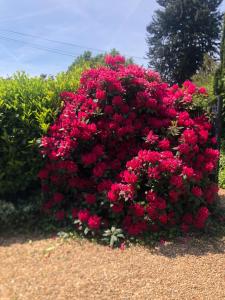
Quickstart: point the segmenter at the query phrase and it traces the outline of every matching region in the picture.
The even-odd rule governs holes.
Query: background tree
[[[201,66],[203,62],[204,54],[207,53],[212,56],[218,51],[218,40],[219,38],[222,14],[217,10],[223,0],[158,0],[156,1],[162,7],[156,11],[152,21],[147,28],[147,41],[149,48],[148,54],[149,60],[149,65],[159,71],[164,79],[172,83],[175,82],[182,84],[185,79],[190,79]]]
[[[82,65],[87,62],[88,62],[90,67],[93,68],[97,66],[105,64],[104,63],[104,59],[105,55],[109,54],[113,56],[120,55],[119,51],[113,48],[109,53],[102,53],[95,55],[93,55],[91,51],[86,51],[75,59],[72,64],[68,67],[68,71],[70,72],[71,71],[76,67]],[[132,64],[133,62],[132,58],[129,58],[125,60],[127,64]]]
[[[219,170],[219,183],[220,187],[225,188],[225,141],[224,136],[225,136],[223,128],[224,128],[225,122],[225,110],[224,106],[225,90],[225,85],[224,81],[225,77],[225,16],[224,18],[223,29],[221,45],[220,54],[220,64],[216,71],[215,75],[214,88],[214,92],[217,97],[217,121],[216,119],[217,127],[217,135],[218,147],[220,148],[220,152],[221,156],[220,155]]]
[[[224,105],[225,91],[225,46],[225,18],[224,16],[224,21],[223,28],[221,45],[220,54],[220,64],[216,71],[215,75],[214,88],[214,92],[218,99],[218,110],[221,111],[221,122],[222,128],[224,127],[225,123],[225,109]],[[223,135],[224,137],[224,134],[225,133],[221,132]]]
[[[215,85],[214,83],[215,94],[221,96],[223,99],[225,96],[225,86],[224,82],[225,74],[225,18],[224,16],[223,28],[221,45],[220,52],[220,62],[219,66],[216,71],[215,76]]]
[[[215,102],[214,85],[214,77],[217,69],[219,65],[218,61],[217,61],[207,54],[204,55],[202,66],[197,70],[197,72],[191,78],[191,79],[197,86],[202,87],[202,86],[206,88],[208,93],[210,97],[208,99],[207,97],[208,103],[209,105]]]

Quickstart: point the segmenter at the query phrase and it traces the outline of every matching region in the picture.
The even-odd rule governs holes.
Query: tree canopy
[[[182,84],[185,79],[190,79],[201,66],[206,53],[212,56],[218,51],[219,40],[222,15],[218,9],[219,5],[223,2],[221,0],[157,0],[157,3],[161,6],[160,9],[156,10],[152,21],[147,27],[147,35],[149,66],[154,68],[161,73],[162,77],[171,83],[176,82]]]

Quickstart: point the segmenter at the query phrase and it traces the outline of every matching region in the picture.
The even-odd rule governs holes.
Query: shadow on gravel
[[[131,244],[135,246],[141,245],[156,255],[165,256],[170,258],[174,258],[180,256],[192,255],[195,256],[203,256],[209,254],[218,254],[225,253],[225,224],[215,224],[215,226],[209,234],[192,234],[186,237],[178,237],[168,241],[161,240],[160,242],[142,240]],[[23,225],[15,224],[9,228],[4,229],[0,225],[0,247],[9,247],[15,244],[22,244],[27,243],[30,241],[37,241],[47,239],[56,239],[58,231],[63,231],[68,232],[68,227],[61,228],[47,219],[36,215],[31,220],[29,219],[24,220]],[[224,192],[220,197],[224,205],[225,202],[225,190]],[[103,244],[99,241],[95,240],[96,243]],[[108,249],[107,245],[105,248]]]
[[[59,231],[64,229],[53,222],[51,222],[42,215],[37,215],[33,215],[32,218],[25,218],[22,222],[21,220],[14,224],[12,222],[11,226],[0,226],[0,247],[8,247],[14,244],[21,244],[29,242],[30,240],[35,241],[52,238],[56,237]]]
[[[178,256],[184,256],[188,255],[199,256],[203,256],[209,254],[221,254],[225,253],[225,239],[221,238],[215,238],[213,237],[209,239],[206,239],[208,238],[204,236],[200,238],[193,237],[183,238],[179,238],[174,241],[170,242],[166,242],[163,244],[159,243],[152,251],[154,254],[164,256],[171,258],[174,258]]]

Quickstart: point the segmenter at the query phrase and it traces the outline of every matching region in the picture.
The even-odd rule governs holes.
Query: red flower
[[[123,100],[121,96],[114,96],[112,100],[112,104],[115,106],[121,106],[123,104]]]
[[[214,171],[213,170],[215,167],[213,163],[211,162],[207,163],[206,163],[204,167],[204,170],[208,172]]]
[[[98,192],[102,192],[106,190],[109,190],[112,184],[112,181],[108,179],[107,180],[103,180],[98,184],[97,188]]]
[[[81,158],[82,158],[82,161],[85,166],[88,165],[92,164],[96,162],[97,156],[95,153],[89,153],[87,154],[83,154]]]
[[[211,140],[212,144],[216,145],[217,144],[217,140],[216,137],[213,137]]]
[[[53,195],[53,199],[55,203],[59,203],[64,199],[64,195],[60,193],[56,193]]]
[[[201,130],[199,131],[200,141],[202,143],[206,143],[208,139],[209,132],[206,130]]]
[[[100,100],[104,100],[106,96],[106,92],[102,90],[97,90],[96,93],[96,98]]]
[[[133,158],[133,159],[129,161],[126,163],[126,166],[129,170],[129,168],[133,170],[137,170],[141,165],[141,163],[139,159],[137,158]]]
[[[208,208],[206,207],[201,207],[198,211],[194,221],[194,226],[199,229],[200,229],[204,228],[206,220],[207,220],[210,214]]]
[[[120,64],[124,64],[125,62],[125,58],[119,55],[114,56],[108,55],[106,55],[105,58],[105,63],[109,65],[114,66]]]
[[[182,177],[174,175],[173,175],[170,180],[170,184],[176,187],[177,188],[182,188],[183,186],[183,181]]]
[[[203,195],[202,189],[199,187],[196,186],[192,188],[192,193],[194,196],[199,198],[200,197]]]
[[[107,167],[106,163],[102,162],[100,163],[99,163],[94,167],[93,171],[93,175],[97,177],[101,177],[104,173]]]
[[[159,216],[159,220],[162,224],[166,224],[168,221],[168,216],[165,214]]]
[[[145,212],[144,207],[139,204],[140,203],[136,203],[132,205],[131,208],[135,216],[139,217],[143,217]]]
[[[190,129],[186,129],[183,133],[183,137],[185,142],[189,144],[195,145],[197,142],[197,137],[194,130]]]
[[[158,213],[156,209],[153,205],[151,206],[152,205],[146,207],[146,211],[151,219],[154,221],[155,220],[158,218]]]
[[[49,171],[47,169],[43,169],[39,171],[38,176],[39,178],[43,180],[43,179],[47,179],[49,174]]]
[[[217,184],[214,183],[210,185],[205,192],[205,195],[204,195],[207,202],[207,203],[212,204],[214,202],[219,189]]]
[[[88,227],[91,229],[98,230],[100,226],[101,220],[101,218],[99,216],[95,215],[91,216],[90,217],[88,220]]]
[[[194,172],[193,168],[185,166],[183,168],[182,174],[183,172],[183,175],[185,175],[189,178],[193,177],[194,173]]]
[[[200,87],[198,90],[199,93],[205,95],[207,94],[207,91],[205,87]]]
[[[114,213],[118,213],[122,212],[124,207],[122,203],[117,203],[112,206],[112,210]]]
[[[111,105],[107,105],[106,107],[105,105],[104,112],[104,113],[109,114],[113,114],[114,111],[112,106]]]
[[[196,89],[195,83],[194,85],[190,80],[186,80],[183,84],[184,88],[188,91],[188,93],[192,94],[195,93]]]
[[[107,194],[109,201],[114,202],[118,200],[118,194],[111,190],[107,193]]]
[[[134,173],[130,173],[129,171],[124,171],[123,176],[125,182],[128,183],[135,184],[137,182],[138,178]]]
[[[147,228],[146,223],[144,222],[139,222],[135,224],[130,224],[127,229],[128,234],[131,235],[135,236],[139,235],[144,232]]]
[[[78,219],[82,222],[87,222],[90,216],[90,214],[88,210],[86,209],[82,210],[81,209],[78,213]]]
[[[161,150],[168,150],[170,147],[170,141],[168,139],[164,139],[160,141],[159,141],[158,145]]]
[[[120,244],[120,250],[123,251],[126,249],[126,244],[124,242]]]
[[[157,197],[156,201],[155,202],[156,207],[161,210],[162,210],[166,209],[167,205],[165,199],[161,198],[162,197]]]
[[[85,197],[86,202],[91,205],[95,203],[96,201],[96,196],[92,194],[86,194]]]
[[[170,198],[170,202],[172,203],[176,203],[178,201],[179,193],[173,190],[172,189],[169,193]]]
[[[148,177],[154,179],[159,180],[160,178],[160,173],[161,173],[159,168],[157,167],[149,167],[148,170]]]
[[[146,198],[148,202],[153,203],[156,201],[156,197],[157,197],[156,193],[153,191],[148,191],[146,194]]]
[[[182,154],[186,154],[186,155],[190,153],[190,149],[191,149],[189,145],[187,144],[180,144],[178,147],[179,152]]]
[[[149,130],[148,136],[147,134],[146,140],[148,143],[153,144],[157,142],[159,138],[156,134],[153,134],[155,133],[151,130],[150,132]]]

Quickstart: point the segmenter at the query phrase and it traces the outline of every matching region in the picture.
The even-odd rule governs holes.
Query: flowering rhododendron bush
[[[219,154],[216,149],[216,141],[211,132],[212,125],[204,114],[194,117],[190,110],[193,97],[206,94],[205,88],[197,88],[193,83],[186,81],[181,89],[176,85],[170,87],[160,79],[158,74],[150,70],[134,65],[125,66],[123,57],[106,56],[106,67],[85,71],[82,76],[79,89],[76,93],[66,92],[61,94],[64,104],[63,110],[56,121],[50,128],[47,135],[42,138],[42,153],[46,160],[45,166],[39,173],[42,183],[42,189],[45,196],[44,211],[54,215],[57,220],[73,220],[79,229],[100,234],[113,227],[122,229],[125,234],[135,236],[145,233],[160,232],[176,228],[184,232],[194,229],[202,229],[206,226],[215,205],[215,197],[217,193],[217,185],[210,179],[216,167]]]

